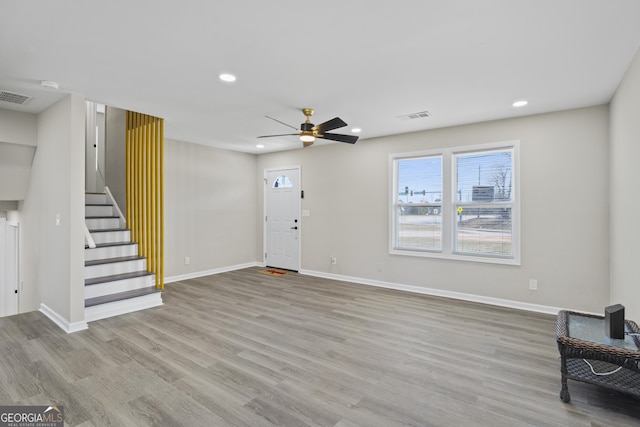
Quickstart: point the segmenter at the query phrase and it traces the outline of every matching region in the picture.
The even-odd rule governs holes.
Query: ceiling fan
[[[318,125],[311,123],[310,118],[314,113],[314,109],[308,108],[303,108],[302,111],[306,117],[306,121],[300,125],[300,129],[298,133],[271,135],[258,136],[258,138],[262,138],[286,136],[298,136],[303,143],[304,148],[313,144],[316,138],[324,139],[353,144],[358,140],[358,136],[330,133],[328,131],[340,128],[348,125],[343,120],[337,117]],[[298,129],[288,124],[268,116],[264,116],[291,128],[297,131]]]

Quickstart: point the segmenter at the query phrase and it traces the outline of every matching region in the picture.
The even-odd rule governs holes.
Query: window
[[[280,175],[274,182],[272,186],[272,188],[290,188],[292,187],[292,183],[289,178],[285,175]]]
[[[397,165],[398,171],[396,202],[397,246],[406,249],[440,251],[442,246],[442,156],[426,156],[399,160]]]
[[[426,256],[512,264],[519,264],[519,252],[517,170],[517,142],[512,142],[391,156],[392,177],[391,254]]]

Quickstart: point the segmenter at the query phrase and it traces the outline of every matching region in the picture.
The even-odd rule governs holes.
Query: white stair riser
[[[114,216],[114,211],[113,206],[107,205],[102,205],[98,206],[94,205],[89,206],[85,205],[85,216],[89,217],[94,216]]]
[[[85,299],[87,299],[101,296],[128,291],[140,289],[156,285],[155,284],[153,275],[109,282],[85,286]]]
[[[85,193],[85,204],[105,204],[107,203],[107,199],[106,194],[95,194]]]
[[[91,261],[112,258],[130,256],[134,256],[138,255],[138,248],[137,244],[127,244],[123,245],[115,246],[100,247],[85,249],[85,261]]]
[[[119,231],[99,232],[95,233],[91,233],[91,235],[96,244],[109,243],[114,243],[127,242],[131,241],[130,230],[117,230]]]
[[[111,229],[115,229],[120,227],[119,218],[86,218],[85,222],[89,230]]]
[[[139,260],[116,262],[89,266],[85,266],[85,273],[84,278],[86,279],[133,272],[146,270],[146,259],[139,259]]]
[[[85,308],[85,321],[88,322],[115,316],[141,310],[158,306],[163,305],[160,292],[147,295],[114,302]]]

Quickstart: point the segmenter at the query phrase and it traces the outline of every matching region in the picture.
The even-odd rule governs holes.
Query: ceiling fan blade
[[[295,130],[299,130],[298,128],[283,122],[274,118],[265,115],[265,117],[266,117],[279,123],[289,127]]]
[[[290,136],[299,136],[299,133],[294,133],[296,134],[286,134],[268,135],[259,136],[256,138],[266,138],[273,137]]]
[[[317,136],[320,138],[342,142],[353,144],[355,144],[359,138],[358,136],[351,135],[337,134],[329,133],[325,133],[321,136]]]
[[[337,117],[335,118],[330,120],[326,122],[316,125],[315,128],[318,132],[318,133],[323,134],[327,131],[328,131],[336,129],[346,126],[348,124],[341,119]]]

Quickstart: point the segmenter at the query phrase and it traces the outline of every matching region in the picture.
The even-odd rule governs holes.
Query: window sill
[[[441,252],[431,251],[406,250],[400,249],[392,249],[388,252],[392,255],[408,256],[440,259],[470,262],[484,263],[506,265],[520,266],[521,264],[519,257],[512,257],[508,258],[487,256],[478,256],[458,254],[457,253],[447,254]]]

